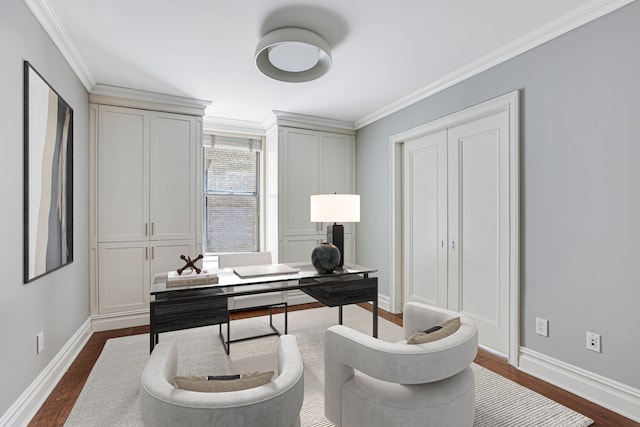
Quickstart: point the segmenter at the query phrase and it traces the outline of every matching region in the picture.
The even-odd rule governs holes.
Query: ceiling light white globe
[[[319,51],[318,47],[306,43],[296,42],[285,42],[269,47],[268,52],[269,61],[277,68],[289,72],[302,72],[313,68],[319,62]]]

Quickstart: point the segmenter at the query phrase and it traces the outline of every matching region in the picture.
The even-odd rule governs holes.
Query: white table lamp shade
[[[335,223],[356,222],[360,222],[360,196],[353,194],[321,194],[317,195],[312,195],[310,201],[310,222],[331,222]]]

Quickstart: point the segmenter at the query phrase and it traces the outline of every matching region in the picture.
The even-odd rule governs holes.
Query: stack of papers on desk
[[[214,273],[210,273],[203,269],[200,274],[194,272],[184,273],[180,275],[175,271],[168,272],[166,283],[166,287],[183,286],[213,284],[218,284],[218,275]]]
[[[234,271],[238,276],[242,278],[246,278],[266,276],[277,275],[294,274],[298,272],[299,270],[283,264],[268,264],[266,265],[259,265],[235,267]]]

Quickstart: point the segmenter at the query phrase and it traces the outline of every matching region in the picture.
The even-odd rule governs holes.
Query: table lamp
[[[317,195],[311,195],[310,206],[310,212],[311,222],[333,222],[332,225],[327,226],[327,242],[336,246],[340,252],[340,260],[338,267],[344,266],[344,226],[337,223],[352,222],[360,222],[360,196],[353,194],[319,194]]]

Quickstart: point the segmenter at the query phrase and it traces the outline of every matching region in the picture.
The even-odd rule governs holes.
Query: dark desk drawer
[[[224,323],[228,322],[229,318],[229,314],[227,308],[227,296],[209,296],[211,297],[188,298],[153,301],[150,306],[151,314],[151,318],[154,319],[152,327],[155,333],[165,332]]]
[[[301,290],[312,297],[325,305],[330,307],[371,301],[377,298],[377,278],[365,278],[358,276],[353,277],[344,277],[338,280],[331,280],[326,278],[316,279],[310,279],[306,281],[301,281]]]

